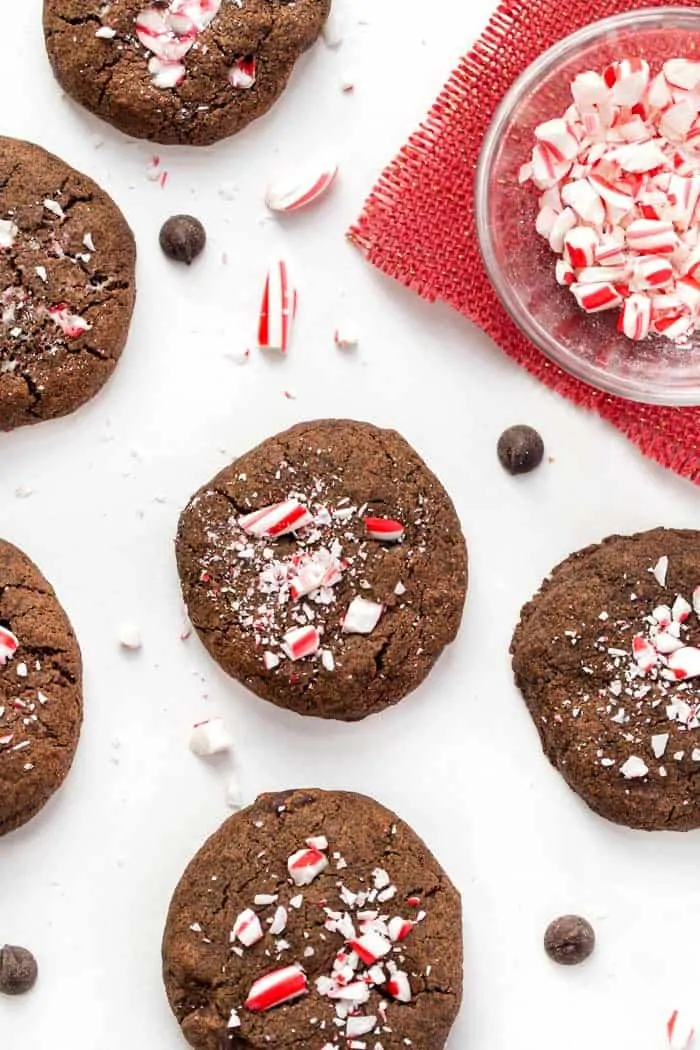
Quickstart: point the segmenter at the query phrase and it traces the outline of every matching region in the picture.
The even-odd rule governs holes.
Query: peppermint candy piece
[[[636,635],[633,639],[632,645],[633,655],[637,664],[644,673],[649,672],[655,667],[658,661],[657,653],[653,645],[642,635]]]
[[[311,626],[292,629],[285,633],[283,640],[283,648],[288,657],[293,661],[314,655],[320,647],[320,635],[317,629]]]
[[[276,538],[299,530],[312,523],[313,517],[308,510],[296,500],[291,499],[284,502],[268,506],[239,518],[239,523],[246,532],[259,538],[263,537]]]
[[[237,60],[229,71],[228,80],[232,87],[239,90],[249,90],[255,85],[257,74],[257,66],[256,59],[254,57]]]
[[[390,938],[394,942],[398,942],[406,939],[413,929],[415,924],[411,921],[397,916],[391,919],[388,924],[388,930]]]
[[[412,996],[409,978],[405,972],[401,971],[397,971],[391,977],[386,986],[386,990],[390,996],[399,1002],[406,1003],[411,1002]]]
[[[284,261],[279,261],[271,267],[266,279],[260,314],[258,332],[258,345],[264,349],[273,349],[285,353],[289,346],[293,322],[296,314],[297,304],[297,293],[290,281],[287,265]]]
[[[346,1024],[345,1035],[346,1039],[354,1039],[370,1033],[374,1030],[377,1024],[377,1017],[373,1015],[360,1016],[354,1015],[348,1018]]]
[[[87,331],[91,329],[91,325],[78,315],[71,313],[70,307],[67,304],[63,303],[51,307],[48,312],[51,319],[63,332],[69,339],[77,339]]]
[[[199,757],[206,757],[229,750],[233,744],[233,739],[223,719],[215,718],[195,725],[192,731],[189,743],[190,750]]]
[[[669,734],[667,733],[652,735],[651,740],[652,751],[657,759],[662,758],[665,753],[669,738]]]
[[[365,965],[370,966],[374,965],[377,961],[391,952],[392,948],[391,942],[377,932],[371,931],[363,934],[360,938],[351,941],[350,945],[353,951],[355,951]]]
[[[19,646],[19,640],[9,629],[0,626],[0,666],[5,665],[9,659],[13,657]]]
[[[303,996],[308,990],[308,982],[305,974],[296,966],[289,966],[274,971],[259,978],[254,982],[243,1006],[250,1011],[257,1012],[263,1012]]]
[[[285,184],[272,184],[267,190],[265,200],[267,207],[272,211],[285,214],[300,210],[312,204],[326,193],[334,183],[338,173],[338,165],[329,165],[316,174],[308,176],[302,176]]]
[[[641,778],[647,775],[649,771],[647,766],[642,759],[636,756],[632,756],[620,767],[620,771],[626,779],[634,779]]]
[[[370,538],[379,540],[383,542],[397,542],[402,539],[405,533],[405,529],[401,522],[394,520],[375,517],[365,517],[364,522],[367,534]]]
[[[668,655],[668,666],[670,673],[668,677],[680,681],[700,676],[700,648],[685,646]]]
[[[7,249],[12,247],[19,231],[17,226],[11,220],[0,220],[0,249]]]
[[[130,650],[136,650],[140,649],[142,644],[140,630],[137,624],[131,621],[123,621],[118,628],[118,640],[121,647]]]
[[[343,620],[342,627],[342,632],[348,634],[359,634],[368,635],[372,633],[377,625],[382,615],[385,607],[381,604],[370,601],[357,596],[350,604]]]
[[[667,1033],[670,1050],[690,1050],[695,1042],[695,1030],[684,1017],[683,1018],[676,1009],[672,1014],[667,1023]]]
[[[298,851],[289,857],[287,867],[293,882],[298,887],[310,885],[328,866],[328,860],[324,853],[317,849],[310,847]]]
[[[232,944],[237,940],[246,947],[252,946],[263,938],[263,930],[258,915],[251,909],[246,909],[238,915],[234,923],[230,936],[230,940]]]
[[[693,610],[691,604],[687,602],[687,600],[680,595],[678,595],[675,600],[672,609],[672,619],[677,622],[684,623],[689,617]]]

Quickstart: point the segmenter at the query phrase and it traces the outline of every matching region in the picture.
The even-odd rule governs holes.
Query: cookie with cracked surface
[[[300,714],[352,721],[360,719],[401,700],[424,680],[444,648],[455,638],[461,621],[467,585],[467,549],[452,502],[437,478],[399,434],[364,423],[342,420],[323,420],[297,425],[238,458],[198,492],[181,515],[176,546],[182,589],[191,620],[214,660],[260,697]]]
[[[80,650],[73,629],[53,590],[41,573],[25,554],[8,542],[0,540],[0,836],[17,828],[36,815],[63,782],[71,767],[78,741],[82,719],[82,670]]]
[[[269,110],[285,88],[297,60],[316,41],[330,10],[332,0],[112,0],[109,4],[91,0],[44,0],[44,29],[49,58],[58,81],[73,99],[127,134],[157,142],[205,146],[232,135]]]
[[[426,845],[401,819],[369,797],[351,793],[313,790],[261,796],[252,806],[230,818],[204,845],[183,874],[169,908],[163,946],[163,974],[169,1001],[188,1042],[196,1050],[295,1050],[343,1050],[357,1039],[385,1050],[442,1050],[459,1009],[462,995],[462,924],[460,896]]]
[[[659,529],[631,536],[614,536],[568,557],[546,580],[537,596],[524,607],[511,647],[515,677],[538,730],[547,757],[584,801],[601,816],[629,827],[650,830],[685,830],[700,827],[700,568],[700,531]]]
[[[96,394],[114,370],[127,338],[135,297],[135,249],[133,235],[120,211],[106,193],[90,179],[34,144],[0,137],[0,431],[69,414]]]

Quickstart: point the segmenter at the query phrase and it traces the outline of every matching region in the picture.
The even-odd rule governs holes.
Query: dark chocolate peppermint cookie
[[[230,465],[196,494],[181,516],[177,540],[177,556],[184,597],[192,622],[209,651],[225,670],[263,698],[303,714],[355,721],[398,701],[424,680],[445,646],[453,640],[460,625],[467,583],[466,547],[455,510],[444,488],[399,434],[352,421],[328,420],[302,424],[268,440]]]
[[[170,1004],[190,1045],[197,1050],[268,1050],[345,1050],[356,1047],[390,1050],[442,1050],[460,1006],[462,993],[462,930],[460,896],[426,846],[405,823],[371,799],[357,794],[308,790],[261,796],[254,805],[229,819],[203,846],[183,875],[170,905],[163,945],[163,973]]]
[[[68,414],[93,396],[111,375],[125,344],[134,303],[135,248],[132,233],[115,203],[92,181],[33,144],[0,137],[0,431]]]
[[[82,718],[81,655],[73,630],[52,589],[36,567],[21,551],[5,541],[0,541],[0,836],[25,823],[39,811],[64,780],[71,766],[78,741]]]
[[[283,91],[298,58],[317,40],[329,12],[332,0],[111,0],[110,4],[95,0],[44,0],[44,26],[48,54],[58,81],[74,99],[127,134],[159,142],[206,145],[236,133],[253,120],[267,112]]]
[[[700,825],[700,532],[660,529],[628,537],[615,536],[577,553],[557,567],[532,602],[525,606],[511,646],[515,676],[537,727],[548,758],[589,806],[608,819],[634,828],[686,830]]]

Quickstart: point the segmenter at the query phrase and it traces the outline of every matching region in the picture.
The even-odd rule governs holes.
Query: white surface
[[[613,429],[571,407],[526,376],[475,330],[445,308],[429,306],[374,272],[342,238],[378,172],[412,130],[460,52],[466,49],[491,12],[487,1],[335,0],[349,27],[339,52],[320,45],[305,59],[284,99],[269,117],[234,140],[202,153],[162,149],[171,178],[165,191],[143,177],[150,147],[131,143],[61,99],[43,56],[39,0],[3,5],[2,132],[35,139],[98,179],[122,205],[138,236],[139,301],[124,361],[102,395],[75,417],[1,437],[0,533],[26,549],[52,581],[76,628],[85,655],[85,727],[76,765],[63,791],[29,827],[0,840],[0,942],[27,944],[39,955],[42,979],[31,997],[0,1003],[1,1050],[179,1050],[184,1044],[166,1005],[159,974],[159,943],[168,899],[186,861],[226,815],[227,760],[197,760],[187,748],[190,725],[208,715],[223,714],[236,732],[236,769],[247,799],[263,790],[308,785],[364,790],[396,809],[423,834],[465,895],[466,1001],[449,1050],[662,1050],[665,1018],[673,1007],[697,1003],[696,917],[700,903],[700,835],[645,835],[610,826],[587,811],[547,764],[510,676],[507,649],[519,608],[555,561],[612,531],[698,523],[698,490],[645,461]],[[346,414],[397,427],[422,453],[455,498],[470,545],[472,572],[469,603],[461,636],[422,689],[398,708],[355,726],[304,720],[256,700],[218,671],[195,638],[180,642],[182,618],[172,546],[178,513],[194,489],[234,455],[299,419]],[[302,296],[299,322],[287,361],[254,358],[242,368],[226,357],[252,345],[265,260],[279,249],[294,265]],[[317,147],[342,162],[342,182],[314,211],[281,221],[265,219],[262,198],[268,180]],[[572,971],[551,966],[540,947],[545,923],[567,910],[581,911],[596,924],[600,949],[588,966]],[[513,481],[496,464],[495,442],[502,427],[521,420],[540,427],[553,460],[531,477]],[[206,256],[190,270],[169,265],[156,246],[161,220],[180,209],[199,214],[211,234]],[[332,331],[345,316],[356,319],[362,342],[356,353],[336,350]],[[117,632],[122,620],[135,620],[144,634],[141,652],[120,651]],[[337,85],[348,68],[357,75],[355,96],[343,95]],[[232,201],[219,195],[224,182],[239,187]]]

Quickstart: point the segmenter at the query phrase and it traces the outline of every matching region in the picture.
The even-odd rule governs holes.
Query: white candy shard
[[[663,555],[659,559],[651,571],[659,586],[665,587],[669,565],[669,560],[667,556]]]
[[[250,947],[262,939],[264,934],[259,918],[255,912],[250,909],[246,909],[238,915],[234,923],[230,936],[231,944],[237,940],[246,947]]]
[[[624,764],[620,767],[620,771],[626,779],[634,779],[643,777],[647,775],[649,771],[647,766],[643,760],[636,756],[630,756]]]
[[[229,750],[233,744],[233,739],[223,719],[218,717],[198,724],[194,726],[190,736],[189,746],[193,753],[201,757],[206,757]]]
[[[667,732],[662,734],[656,734],[651,737],[651,744],[654,755],[657,758],[662,758],[666,750],[669,738],[669,734]]]
[[[137,624],[132,621],[123,621],[118,628],[118,640],[121,647],[130,650],[137,650],[141,648],[142,642],[140,630]]]
[[[343,633],[350,634],[354,633],[368,635],[372,633],[377,625],[382,615],[384,608],[382,604],[369,601],[360,597],[355,597],[351,603],[343,620],[342,629]]]

